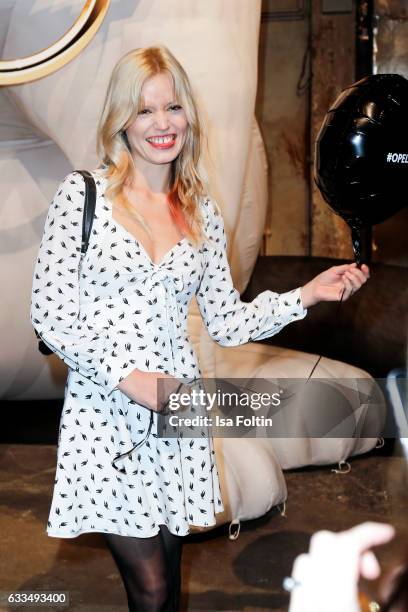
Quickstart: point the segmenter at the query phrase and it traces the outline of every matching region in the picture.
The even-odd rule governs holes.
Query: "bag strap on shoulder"
[[[86,253],[88,246],[95,211],[96,199],[96,186],[95,181],[91,173],[86,170],[77,170],[78,173],[82,175],[85,181],[85,198],[83,218],[82,229],[82,233],[81,252],[83,256]]]
[[[85,197],[83,217],[82,230],[81,253],[83,257],[87,250],[94,216],[96,201],[96,186],[95,181],[91,173],[86,170],[77,170],[76,172],[80,173],[83,177],[85,181]],[[49,355],[54,352],[44,343],[36,329],[34,329],[38,342],[38,350],[45,355]]]

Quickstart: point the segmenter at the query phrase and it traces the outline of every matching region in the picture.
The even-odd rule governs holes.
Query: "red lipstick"
[[[176,135],[165,135],[167,136],[156,137],[154,138],[161,139],[165,139],[164,143],[159,141],[160,140],[153,141],[146,139],[146,143],[147,141],[153,148],[158,149],[168,149],[173,147],[176,141]]]

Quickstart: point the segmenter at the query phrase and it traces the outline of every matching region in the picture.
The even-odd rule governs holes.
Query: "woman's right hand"
[[[180,384],[179,380],[176,377],[159,372],[145,372],[135,368],[130,374],[119,383],[118,388],[130,399],[156,412],[163,411],[168,398],[171,393],[176,391]]]

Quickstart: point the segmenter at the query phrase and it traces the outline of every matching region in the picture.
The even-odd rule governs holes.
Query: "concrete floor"
[[[408,550],[407,497],[402,494],[403,483],[400,477],[406,473],[402,458],[382,455],[377,452],[352,459],[350,474],[334,474],[329,467],[303,469],[285,473],[289,491],[285,517],[275,508],[262,518],[242,524],[238,540],[230,541],[225,526],[204,534],[186,537],[183,555],[183,612],[208,611],[282,612],[287,610],[288,599],[281,587],[282,578],[290,572],[294,557],[307,549],[310,535],[320,529],[342,530],[367,519],[393,522],[399,535],[392,544],[379,550],[378,556],[385,569],[395,562],[404,545]],[[115,565],[99,534],[84,534],[71,540],[47,537],[45,530],[54,478],[56,449],[55,445],[3,444],[0,448],[0,493],[1,519],[0,591],[54,590],[70,592],[70,610],[77,612],[127,612],[125,593]],[[27,610],[27,607],[10,607],[3,605],[0,610]]]

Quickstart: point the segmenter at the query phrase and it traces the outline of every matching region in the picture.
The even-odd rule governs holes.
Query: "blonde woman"
[[[174,56],[164,46],[132,50],[119,60],[112,73],[98,131],[100,165],[93,173],[97,188],[96,209],[88,251],[80,262],[85,181],[78,172],[69,173],[59,186],[48,211],[33,280],[30,320],[45,342],[69,367],[59,434],[55,484],[47,528],[48,536],[71,538],[92,530],[103,534],[122,575],[131,611],[179,610],[181,544],[191,525],[212,526],[223,509],[212,437],[166,439],[158,435],[157,418],[164,404],[157,392],[159,379],[172,389],[179,380],[200,378],[196,354],[185,330],[188,306],[194,294],[210,336],[221,345],[238,345],[272,336],[291,322],[306,317],[307,308],[318,301],[346,299],[367,280],[368,269],[358,270],[353,264],[331,268],[303,286],[281,295],[266,289],[250,303],[242,303],[229,274],[223,220],[200,175],[199,165],[202,137],[199,117],[188,77]]]

